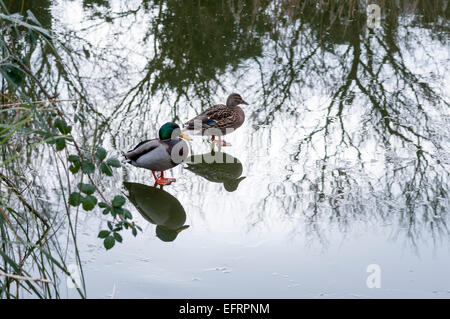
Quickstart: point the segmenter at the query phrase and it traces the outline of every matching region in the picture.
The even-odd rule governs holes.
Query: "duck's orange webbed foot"
[[[232,146],[232,144],[225,141],[222,141],[222,143],[218,145],[221,145],[223,147]]]
[[[156,180],[156,183],[159,185],[163,186],[170,185],[171,183],[176,181],[176,179],[172,178],[160,178]]]
[[[176,181],[176,179],[174,178],[165,178],[164,176],[164,172],[161,172],[161,176],[159,179],[153,170],[152,173],[155,179],[156,184],[163,186],[170,185],[171,183]]]
[[[219,139],[218,144],[223,147],[231,146],[231,143],[229,143],[224,140],[223,141],[221,137],[219,137]]]
[[[231,143],[229,143],[224,140],[223,141],[220,135],[218,140],[215,139],[215,136],[212,136],[211,138],[211,142],[216,143],[218,146],[223,147],[231,146]]]

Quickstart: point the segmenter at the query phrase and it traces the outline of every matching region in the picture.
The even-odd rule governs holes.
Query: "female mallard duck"
[[[186,159],[188,154],[188,145],[182,138],[189,140],[192,139],[188,136],[184,135],[176,123],[169,122],[160,127],[159,133],[159,138],[144,141],[140,143],[132,150],[124,154],[125,157],[131,165],[151,170],[157,184],[162,185],[167,185],[177,180],[173,178],[164,178],[164,171],[176,166]],[[161,175],[159,179],[155,173],[155,171],[160,171]]]
[[[239,104],[243,104],[248,105],[248,103],[244,101],[240,95],[236,93],[233,93],[228,96],[226,105],[221,104],[215,105],[207,109],[192,119],[185,123],[186,130],[198,131],[205,135],[211,135],[211,141],[215,143],[215,135],[219,136],[219,140],[218,144],[222,146],[229,146],[232,145],[222,140],[221,136],[234,131],[242,125],[245,119],[245,115],[243,111],[239,106]]]

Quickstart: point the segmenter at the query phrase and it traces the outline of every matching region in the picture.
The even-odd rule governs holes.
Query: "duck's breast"
[[[237,118],[235,122],[233,123],[232,127],[235,129],[239,128],[244,123],[245,119],[245,114],[243,110],[238,106],[233,110],[236,112]]]
[[[168,144],[168,150],[171,155],[171,159],[175,166],[185,161],[187,157],[189,152],[189,148],[187,142],[184,140],[180,138],[176,139],[173,139],[167,142]]]

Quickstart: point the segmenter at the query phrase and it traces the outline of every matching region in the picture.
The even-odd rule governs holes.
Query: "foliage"
[[[131,213],[124,207],[126,203],[124,196],[117,195],[110,201],[104,195],[98,182],[102,176],[113,178],[116,169],[121,167],[120,161],[112,156],[108,157],[108,152],[101,146],[95,147],[95,152],[91,151],[85,142],[81,148],[74,137],[80,134],[76,130],[83,126],[85,118],[82,110],[77,109],[77,103],[73,103],[73,110],[62,107],[63,101],[56,98],[34,72],[29,60],[37,46],[48,48],[58,57],[56,46],[58,42],[56,36],[42,26],[30,10],[24,15],[8,13],[4,3],[0,0],[0,48],[2,55],[0,62],[1,86],[0,127],[0,145],[2,152],[0,164],[0,254],[3,262],[0,266],[0,272],[4,274],[0,279],[0,297],[17,298],[21,295],[30,295],[42,298],[52,298],[59,297],[59,285],[61,274],[71,276],[66,261],[66,253],[61,239],[59,221],[66,219],[71,238],[67,238],[67,243],[72,242],[75,249],[75,260],[82,271],[76,240],[76,227],[71,212],[71,207],[88,212],[93,211],[98,205],[109,218],[106,223],[110,230],[104,241],[105,248],[110,250],[117,242],[122,243],[121,230],[130,230],[135,237],[140,229],[133,221]],[[28,172],[27,160],[39,153],[47,153],[49,161],[55,163],[55,173],[60,187],[55,192],[60,193],[64,199],[65,214],[55,214],[54,207],[41,204],[39,192],[40,186]],[[81,297],[85,297],[84,279],[81,286],[76,288]],[[57,57],[54,62],[63,71],[65,67]],[[13,276],[36,279],[18,279]],[[76,190],[72,190],[72,184],[76,184]]]

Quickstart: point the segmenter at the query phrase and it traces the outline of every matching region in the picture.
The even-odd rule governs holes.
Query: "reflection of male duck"
[[[239,184],[245,177],[240,177],[242,173],[243,169],[241,162],[236,158],[224,152],[214,152],[199,155],[193,155],[187,159],[187,169],[192,172],[212,182],[223,183],[224,187],[228,192],[232,192],[237,189]]]
[[[124,182],[124,186],[128,191],[128,198],[147,221],[157,225],[156,230],[157,237],[163,241],[169,242],[175,240],[178,234],[183,230],[189,227],[189,225],[184,225],[186,218],[186,214],[184,208],[176,198],[167,192],[161,189],[137,183]]]

